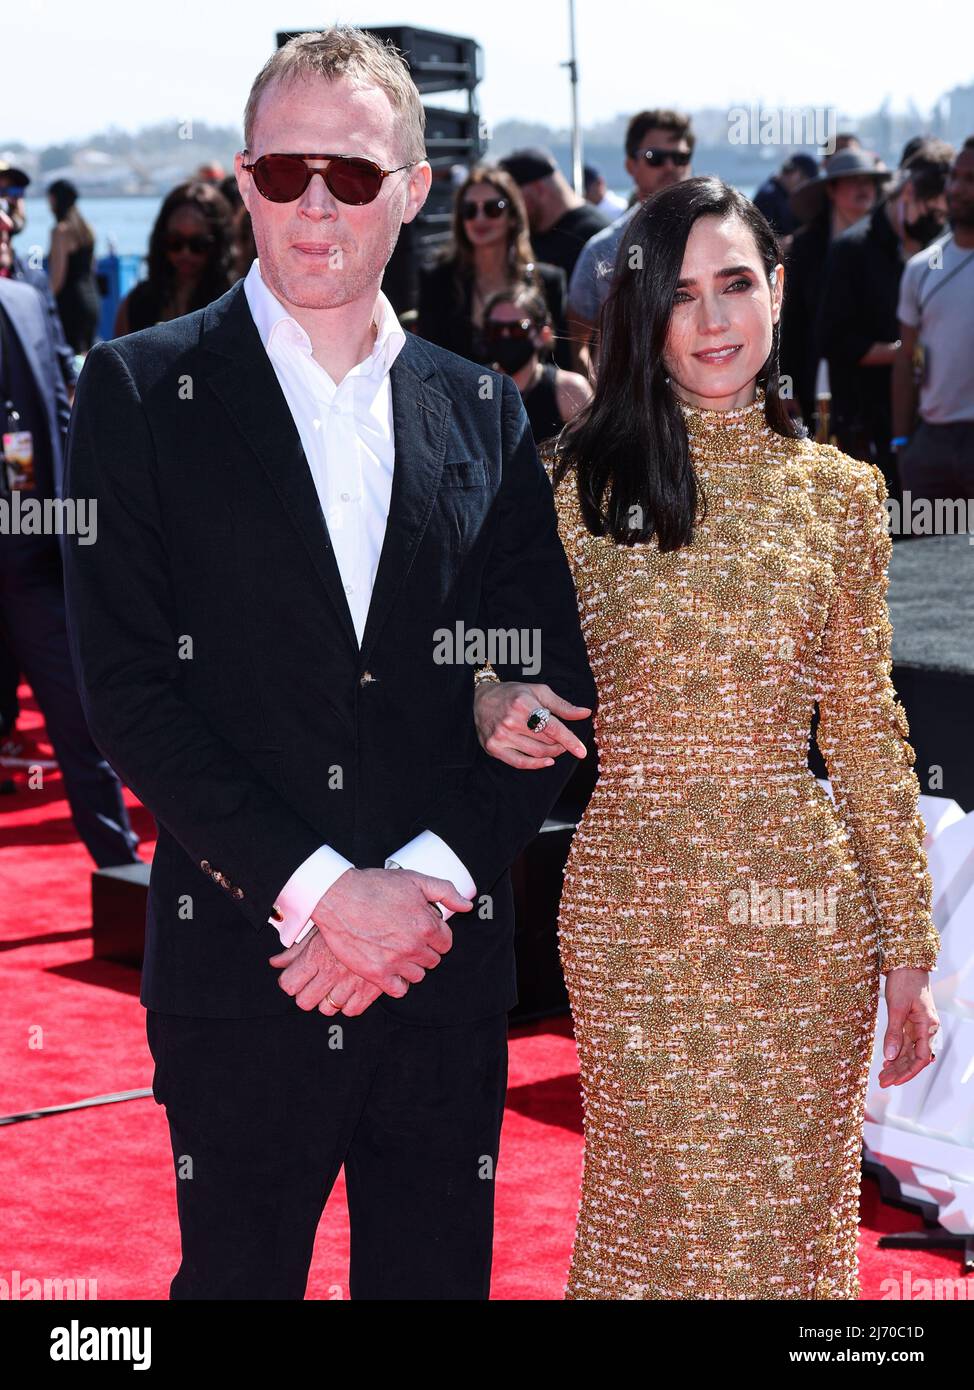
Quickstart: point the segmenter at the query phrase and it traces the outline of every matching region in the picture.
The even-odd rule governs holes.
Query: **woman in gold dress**
[[[903,1084],[931,1061],[930,1037],[938,1025],[927,978],[938,951],[907,721],[891,684],[884,481],[878,468],[803,437],[779,395],[777,344],[784,274],[773,232],[749,200],[714,178],[682,182],[645,203],[620,251],[602,327],[603,348],[595,397],[546,461],[598,693],[595,733],[601,774],[568,856],[559,919],[560,947],[577,1039],[586,1128],[582,1196],[566,1295],[570,1299],[853,1299],[860,1295],[856,1254],[862,1125],[882,972],[889,1018],[881,1085]],[[488,751],[526,770],[578,742],[556,715],[577,713],[546,686],[483,682],[476,694],[478,732]],[[813,702],[834,805],[806,765]],[[546,728],[531,732],[524,717],[540,705],[552,712]]]

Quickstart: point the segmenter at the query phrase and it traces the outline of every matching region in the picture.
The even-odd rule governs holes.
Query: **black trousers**
[[[899,451],[898,460],[903,489],[910,491],[912,500],[964,499],[974,501],[974,421],[936,425],[928,423],[921,418],[908,445]]]
[[[236,1019],[185,1017],[147,1010],[147,1038],[154,1062],[153,1095],[166,1108],[174,1159],[182,1259],[170,1287],[170,1299],[303,1299],[317,1226],[339,1170],[345,1166],[351,1242],[348,1295],[355,1299],[485,1299],[489,1296],[495,1175],[507,1080],[507,1015],[448,1027],[405,1024],[377,1001],[358,1018],[327,1017],[316,1010]]]
[[[6,735],[13,730],[19,717],[20,709],[18,695],[20,673],[3,631],[2,623],[0,623],[0,735]]]
[[[22,670],[34,693],[63,776],[65,792],[78,834],[98,867],[139,863],[138,838],[131,826],[117,775],[91,739],[81,701],[68,645],[62,567],[56,537],[0,537],[0,631],[7,650],[7,666]]]

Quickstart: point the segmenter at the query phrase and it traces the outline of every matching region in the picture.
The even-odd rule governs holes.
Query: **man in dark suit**
[[[7,523],[0,534],[0,635],[9,672],[24,672],[42,712],[59,765],[76,829],[97,865],[105,867],[139,862],[136,836],[129,823],[118,778],[94,744],[85,721],[67,641],[61,545],[64,535],[35,527],[34,517],[42,518],[44,504],[53,504],[63,496],[63,448],[70,410],[47,302],[31,285],[0,276],[0,425],[4,434],[30,441],[19,465],[0,452],[0,502]]]
[[[596,698],[550,492],[517,390],[508,380],[403,332],[379,283],[402,223],[413,220],[430,187],[419,97],[401,59],[362,31],[345,28],[291,40],[264,67],[249,98],[237,175],[260,253],[250,274],[207,309],[92,349],[81,377],[69,446],[70,491],[99,498],[99,544],[71,548],[67,566],[72,647],[95,738],[160,822],[149,897],[143,991],[157,1100],[168,1108],[183,1251],[171,1298],[303,1298],[317,1223],[343,1163],[351,1218],[350,1294],[355,1298],[486,1298],[489,1291],[494,1180],[506,1080],[506,1011],[516,1002],[510,864],[539,828],[571,771],[566,758],[527,777],[483,753],[475,736],[472,662],[490,658],[502,678],[538,680],[591,707]],[[515,644],[499,656],[488,645],[504,636]]]
[[[16,229],[16,224],[0,198],[0,277],[19,281],[31,285],[43,298],[50,320],[56,356],[69,401],[72,400],[77,378],[73,351],[66,341],[56,304],[45,271],[41,268],[33,268],[13,250],[12,234]],[[8,734],[12,734],[19,715],[18,690],[21,674],[5,639],[0,624],[0,766],[5,762],[2,756]],[[10,742],[16,744],[16,739],[11,737]]]

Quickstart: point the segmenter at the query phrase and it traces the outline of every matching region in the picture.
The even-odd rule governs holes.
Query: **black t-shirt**
[[[590,238],[609,224],[609,220],[588,202],[566,212],[553,226],[543,233],[531,233],[531,243],[537,260],[561,267],[569,280],[582,247]]]

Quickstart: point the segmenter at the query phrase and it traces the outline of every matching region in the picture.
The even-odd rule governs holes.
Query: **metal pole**
[[[583,197],[582,154],[582,143],[578,109],[578,69],[576,51],[575,18],[575,0],[568,0],[569,8],[570,50],[571,58],[560,65],[569,68],[571,89],[572,127],[571,149],[572,153],[572,183],[576,194]]]

